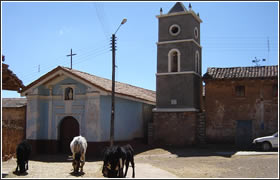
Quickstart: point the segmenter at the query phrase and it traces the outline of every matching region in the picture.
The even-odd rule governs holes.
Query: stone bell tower
[[[153,120],[154,132],[153,139],[155,143],[159,144],[182,145],[193,144],[196,140],[196,124],[197,114],[201,108],[201,90],[202,86],[201,67],[201,59],[200,32],[200,24],[202,21],[199,16],[192,9],[191,4],[190,3],[188,11],[181,2],[177,2],[170,10],[167,14],[163,14],[161,8],[160,15],[156,16],[158,18],[159,22],[157,49],[157,62],[156,85],[156,108],[153,109]]]

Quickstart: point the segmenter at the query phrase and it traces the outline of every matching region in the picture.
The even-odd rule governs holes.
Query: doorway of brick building
[[[237,147],[244,149],[246,149],[250,147],[252,143],[252,120],[237,120],[236,127],[235,143]]]
[[[70,155],[71,154],[70,145],[71,142],[75,136],[79,136],[79,124],[78,122],[75,118],[71,116],[66,116],[62,121],[60,125],[60,134],[59,149],[60,153],[65,153]]]

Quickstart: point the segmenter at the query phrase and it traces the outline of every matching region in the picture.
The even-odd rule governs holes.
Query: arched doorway
[[[68,116],[64,118],[60,124],[60,135],[59,150],[62,154],[63,153],[71,154],[70,145],[70,144],[73,139],[73,137],[78,136],[80,135],[79,130],[79,124],[77,120],[71,116]]]

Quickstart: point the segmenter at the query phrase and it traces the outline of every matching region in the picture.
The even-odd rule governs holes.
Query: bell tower
[[[200,24],[202,21],[199,16],[192,9],[191,4],[189,4],[189,8],[187,10],[182,2],[177,2],[169,11],[167,14],[163,14],[162,9],[160,11],[160,15],[156,16],[158,19],[158,31],[157,54],[156,92],[156,108],[153,109],[154,136],[154,140],[161,143],[181,145],[194,143],[195,139],[196,113],[200,111],[202,91],[201,60],[200,29]]]
[[[158,16],[159,24],[157,48],[157,63],[156,86],[156,107],[155,111],[198,111],[200,108],[201,61],[200,30],[200,23],[202,22],[198,14],[195,14],[190,5],[188,11],[181,2],[177,2],[170,10],[167,14],[162,14]]]

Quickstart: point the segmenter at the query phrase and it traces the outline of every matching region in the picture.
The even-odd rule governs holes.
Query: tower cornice
[[[203,47],[197,42],[193,39],[184,39],[182,40],[177,40],[165,41],[157,42],[157,45],[167,44],[174,43],[191,42],[195,42],[194,43],[201,48]]]
[[[159,18],[163,18],[173,16],[184,15],[188,15],[189,14],[193,16],[199,23],[202,23],[202,21],[199,16],[196,15],[194,11],[190,10],[192,11],[183,12],[179,12],[167,14],[158,15],[155,17]]]

